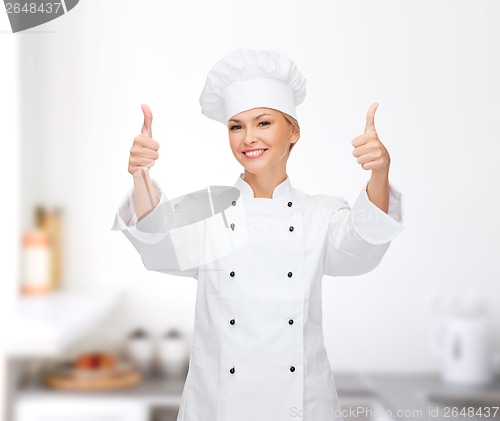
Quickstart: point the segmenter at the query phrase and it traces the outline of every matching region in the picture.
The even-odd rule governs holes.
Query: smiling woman
[[[155,206],[138,224],[133,222],[133,195],[126,196],[117,214],[115,226],[121,229],[139,252],[147,269],[169,274],[194,277],[198,280],[194,328],[189,368],[181,399],[177,421],[290,421],[290,417],[306,413],[308,421],[342,421],[341,409],[323,338],[322,325],[322,276],[352,276],[369,272],[379,264],[391,242],[401,231],[401,193],[389,184],[390,204],[387,214],[369,200],[365,184],[352,209],[344,198],[322,194],[311,195],[292,186],[285,168],[290,152],[301,136],[295,107],[305,98],[306,82],[292,61],[281,53],[265,50],[238,49],[225,57],[209,71],[200,99],[202,114],[223,124],[227,130],[231,151],[244,170],[233,185],[238,194],[229,200],[223,212],[205,221],[172,230],[161,228],[173,223],[169,207]],[[157,158],[157,144],[150,139],[141,139],[140,145],[150,145],[150,152],[138,147],[139,154],[148,153],[143,161],[133,161],[138,165],[151,165]],[[222,238],[228,238],[228,252],[207,260],[199,259],[197,253],[213,256]],[[160,203],[165,204],[166,196],[155,182]],[[185,252],[190,258],[188,264],[180,264],[177,259]],[[150,123],[144,127],[144,133],[151,136]],[[364,148],[366,137],[356,140]],[[375,133],[370,129],[367,135],[373,141]]]
[[[299,139],[300,133],[290,121],[286,118],[284,113],[275,109],[259,107],[243,111],[235,115],[228,120],[228,130],[230,146],[235,157],[245,170],[245,179],[252,184],[257,193],[267,197],[271,194],[271,183],[283,181],[286,170],[286,164],[290,149]]]

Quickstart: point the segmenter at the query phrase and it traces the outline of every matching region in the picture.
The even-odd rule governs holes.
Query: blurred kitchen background
[[[260,1],[132,2],[85,0],[61,18],[12,35],[6,14],[1,17],[3,170],[1,183],[5,254],[1,261],[2,356],[0,387],[3,420],[11,421],[72,420],[175,421],[187,367],[194,316],[196,280],[146,271],[136,250],[120,231],[110,231],[118,205],[133,184],[127,169],[130,149],[143,124],[141,103],[147,103],[153,112],[153,138],[162,145],[151,175],[170,198],[212,185],[233,185],[242,170],[232,155],[223,126],[201,115],[198,101],[208,70],[224,55],[239,47],[277,50],[291,57],[308,80],[306,100],[297,108],[302,134],[286,169],[293,185],[311,194],[322,193],[343,196],[352,204],[370,176],[353,158],[351,140],[363,133],[367,109],[374,101],[380,104],[375,116],[376,130],[391,156],[390,182],[404,193],[404,232],[393,242],[379,268],[360,277],[324,277],[324,336],[342,407],[359,409],[356,415],[346,412],[343,419],[431,419],[468,418],[445,408],[474,408],[465,415],[478,418],[478,410],[500,406],[499,366],[500,192],[497,183],[500,123],[500,3],[493,1],[396,2]]]

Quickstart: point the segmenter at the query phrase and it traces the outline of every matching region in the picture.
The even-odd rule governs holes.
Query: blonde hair
[[[287,114],[288,113],[281,112],[282,114],[288,122],[291,125],[296,129],[299,134],[300,134],[300,127],[298,121],[293,117]],[[298,141],[297,139],[297,142],[291,144],[290,146],[289,153],[290,153],[292,149]]]

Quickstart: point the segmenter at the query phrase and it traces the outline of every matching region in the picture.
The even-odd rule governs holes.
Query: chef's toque
[[[239,48],[222,58],[208,73],[205,84],[199,99],[202,114],[225,125],[231,117],[243,111],[259,107],[272,108],[285,113],[297,119],[296,107],[303,102],[306,94],[306,79],[298,70],[294,62],[284,55],[274,51]]]

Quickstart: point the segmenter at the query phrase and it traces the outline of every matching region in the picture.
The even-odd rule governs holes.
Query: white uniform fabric
[[[209,263],[181,271],[173,270],[170,264],[175,248],[172,241],[156,243],[156,249],[144,241],[145,232],[138,237],[130,203],[133,203],[133,187],[125,197],[117,212],[113,229],[121,229],[140,254],[147,269],[176,275],[193,277],[198,280],[195,315],[195,322],[188,374],[182,395],[177,421],[289,421],[297,418],[308,421],[342,421],[337,392],[324,344],[322,325],[322,275],[345,276],[360,275],[371,271],[379,265],[391,242],[403,229],[402,193],[389,183],[390,201],[388,215],[368,200],[365,184],[352,208],[344,198],[322,194],[311,195],[292,187],[289,176],[275,188],[272,198],[254,198],[253,191],[240,174],[234,185],[242,192],[233,209],[245,208],[245,220],[238,220],[237,212],[233,212],[227,223],[234,223],[233,233],[245,228],[248,236],[244,244],[228,255]],[[137,224],[161,225],[163,216],[155,209]],[[162,200],[167,198],[153,179],[154,184]]]

